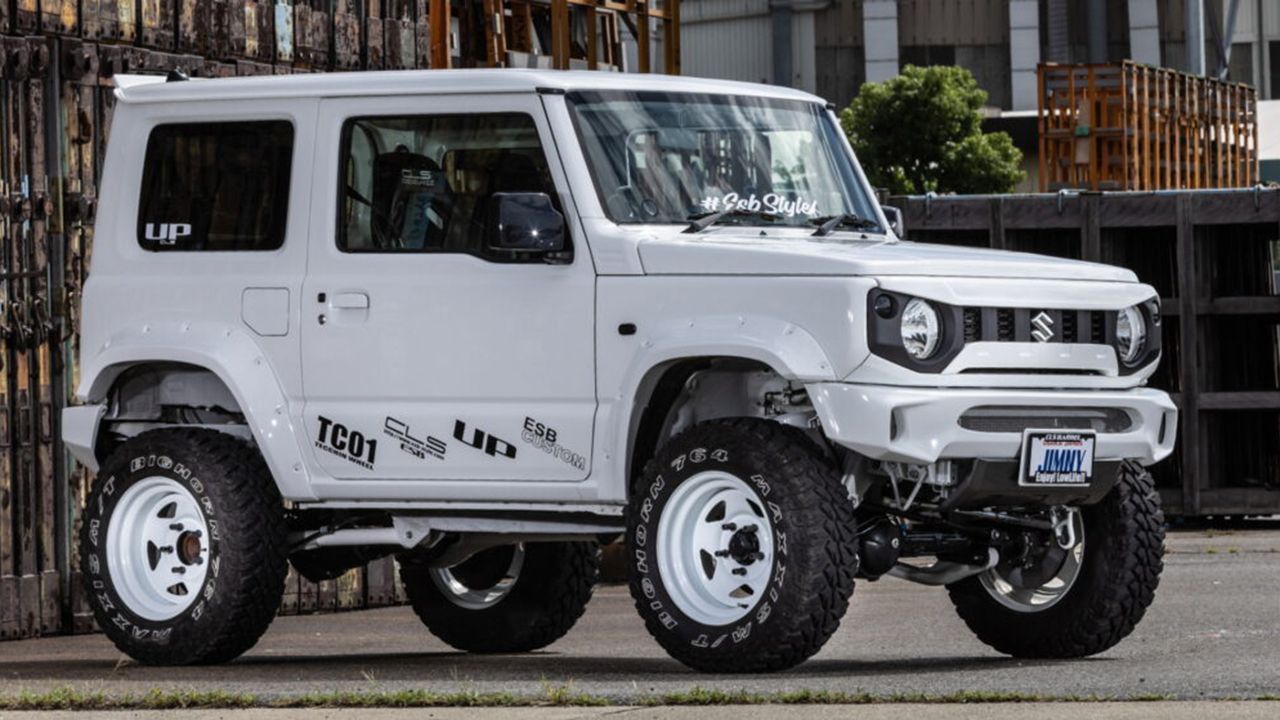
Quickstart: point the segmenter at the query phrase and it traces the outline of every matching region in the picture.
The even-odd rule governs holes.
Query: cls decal
[[[559,435],[557,430],[530,417],[526,417],[524,423],[521,437],[522,441],[548,453],[579,470],[585,469],[586,461],[584,456],[569,450],[557,442]]]
[[[145,239],[164,245],[176,245],[179,239],[188,237],[192,235],[192,225],[185,223],[147,223],[144,229]]]
[[[504,440],[500,439],[477,428],[471,428],[471,437],[467,439],[467,424],[461,420],[455,420],[454,438],[491,456],[501,455],[514,460],[517,454],[517,448],[513,445]]]
[[[402,421],[389,416],[385,418],[384,433],[398,442],[402,450],[421,459],[425,459],[429,456],[437,459],[444,460],[447,447],[445,442],[430,435],[425,435],[421,438],[414,437],[410,432],[410,427]]]
[[[336,456],[370,470],[374,469],[376,458],[377,440],[367,440],[362,433],[350,431],[347,427],[322,416],[318,416],[320,427],[319,435],[315,443],[316,447]]]

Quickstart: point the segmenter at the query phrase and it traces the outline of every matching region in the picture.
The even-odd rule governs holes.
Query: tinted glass
[[[338,245],[347,252],[448,252],[472,254],[496,260],[512,260],[488,248],[486,222],[494,213],[498,197],[504,193],[545,193],[557,204],[553,182],[533,119],[526,114],[357,118],[344,126]]]
[[[294,131],[288,121],[248,122],[175,124],[158,126],[151,132],[146,153],[137,230],[140,246],[151,251],[200,251],[273,250],[283,245],[288,204]]]

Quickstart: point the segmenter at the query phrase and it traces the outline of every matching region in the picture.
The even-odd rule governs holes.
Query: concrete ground
[[[1213,530],[1171,534],[1165,572],[1153,606],[1134,634],[1111,651],[1085,660],[1027,662],[1000,656],[974,639],[956,616],[944,592],[894,579],[858,583],[851,609],[838,632],[819,655],[792,671],[766,676],[715,676],[695,674],[667,657],[647,635],[624,586],[601,586],[583,619],[568,636],[543,652],[517,656],[470,656],[453,651],[427,634],[407,607],[339,614],[280,618],[254,650],[236,662],[220,667],[150,668],[134,665],[101,635],[48,638],[0,644],[0,697],[63,688],[118,696],[158,689],[250,693],[267,700],[334,691],[502,692],[545,697],[549,687],[563,686],[624,705],[698,688],[765,694],[803,690],[890,695],[919,693],[934,697],[966,692],[1006,692],[1056,699],[1092,696],[1121,699],[1161,696],[1183,700],[1280,697],[1280,530]],[[1123,703],[1115,706],[1062,704],[1031,713],[1027,705],[966,705],[963,710],[986,717],[1045,717],[1082,712],[1092,717],[1199,717],[1227,711],[1234,717],[1280,717],[1280,702],[1254,702],[1237,705],[1175,705],[1166,711],[1145,703]],[[957,717],[955,705],[856,709],[862,717]],[[545,718],[592,717],[625,708],[543,708],[536,712],[494,708],[495,717]],[[748,708],[731,715],[723,708],[678,710],[673,716],[699,719],[768,717]],[[325,710],[254,712],[256,717],[277,718],[304,713],[314,720],[331,715]],[[413,717],[456,717],[456,713],[436,709],[415,711]],[[352,717],[401,717],[359,710]],[[625,713],[635,718],[650,717],[650,709]],[[222,710],[188,717],[223,717]]]
[[[821,706],[785,707],[787,716],[821,720],[1020,720],[1044,720],[1085,717],[1091,720],[1211,720],[1216,717],[1237,720],[1274,720],[1276,703],[1240,701],[1192,702],[1046,703],[1022,703],[1007,705],[961,705],[899,704],[852,706]],[[707,720],[774,720],[780,715],[780,706],[772,705],[683,707],[513,708],[369,709],[349,710],[307,709],[183,710],[180,717],[184,720],[290,720],[305,716],[309,720],[471,720],[480,716],[488,720]],[[173,711],[11,713],[0,711],[0,720],[64,720],[171,720]]]

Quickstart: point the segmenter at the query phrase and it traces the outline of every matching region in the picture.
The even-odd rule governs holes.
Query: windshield
[[[811,225],[816,219],[852,215],[875,221],[874,205],[861,186],[843,141],[825,109],[815,103],[744,96],[651,92],[573,92],[567,96],[590,170],[607,215],[618,223],[686,223],[700,216],[728,211],[722,221],[766,225]]]

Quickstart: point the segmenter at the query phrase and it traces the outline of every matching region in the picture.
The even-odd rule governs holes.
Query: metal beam
[[[1203,0],[1185,0],[1185,21],[1186,33],[1185,38],[1186,72],[1196,75],[1205,75],[1204,46],[1204,5]]]

